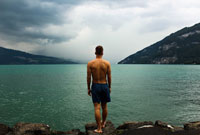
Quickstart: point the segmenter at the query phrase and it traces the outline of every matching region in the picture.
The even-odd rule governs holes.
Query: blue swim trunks
[[[102,103],[109,102],[111,101],[110,96],[110,94],[109,89],[107,84],[102,84],[94,83],[92,84],[92,88],[91,90],[93,103],[97,103],[96,102],[100,103],[100,102]]]

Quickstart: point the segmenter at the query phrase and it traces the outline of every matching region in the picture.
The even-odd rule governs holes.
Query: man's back
[[[107,82],[106,75],[109,75],[110,71],[110,63],[107,61],[103,59],[97,59],[90,61],[88,64],[90,71],[91,71],[93,83],[97,83],[106,84]]]

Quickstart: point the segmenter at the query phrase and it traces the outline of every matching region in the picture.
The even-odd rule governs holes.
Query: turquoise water
[[[87,96],[86,73],[86,65],[82,64],[78,65],[4,65],[0,66],[0,122],[12,126],[19,121],[28,122],[44,123],[49,125],[53,129],[66,131],[75,128],[79,128],[84,130],[84,124],[95,121],[94,116],[94,111],[91,97]],[[181,125],[186,122],[200,120],[200,66],[196,65],[112,65],[112,89],[111,98],[112,102],[108,104],[108,108],[109,112],[108,119],[112,121],[116,126],[126,121],[152,121],[159,120],[167,122],[174,125]]]

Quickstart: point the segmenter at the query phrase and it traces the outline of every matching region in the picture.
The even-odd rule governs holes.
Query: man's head
[[[103,55],[103,47],[100,45],[98,45],[95,50],[96,50],[95,54],[98,55]]]

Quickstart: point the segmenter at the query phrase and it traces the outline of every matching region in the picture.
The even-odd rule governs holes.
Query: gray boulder
[[[20,122],[22,123],[17,123],[13,128],[13,133],[16,135],[50,135],[50,127],[48,125],[37,123],[26,123]]]
[[[2,124],[0,124],[0,135],[4,135],[10,132],[12,129],[6,125]]]
[[[72,129],[72,130],[64,132],[65,131],[51,131],[51,135],[83,135],[86,133],[81,132],[80,129]]]
[[[184,128],[185,130],[189,130],[200,129],[200,121],[195,121],[197,122],[192,122],[186,123],[184,124]]]
[[[153,122],[149,121],[139,122],[132,121],[134,122],[126,122],[121,125],[117,127],[117,130],[125,130],[134,129],[146,127],[153,127],[154,123],[153,125]]]
[[[163,122],[159,120],[158,119],[155,123],[155,126],[158,127],[163,128],[161,129],[169,130],[173,132],[180,131],[184,129],[181,127],[173,126],[167,123]]]
[[[100,135],[111,135],[115,130],[115,128],[112,122],[111,121],[107,121],[106,124],[105,128],[103,128],[103,133]],[[94,130],[97,129],[97,125],[96,122],[94,123],[89,123],[85,125],[86,134],[89,135],[97,135],[100,133],[95,133]]]

